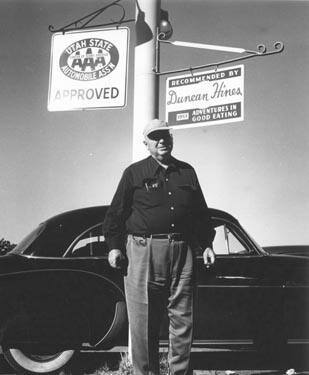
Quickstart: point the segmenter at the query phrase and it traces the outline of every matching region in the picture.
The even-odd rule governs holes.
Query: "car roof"
[[[109,206],[103,205],[105,206],[97,206],[87,207],[66,211],[51,217],[44,222],[44,223],[49,224],[56,224],[62,222],[67,222],[72,220],[73,219],[77,221],[82,220],[91,220],[101,219],[101,221],[103,221],[107,210]]]
[[[29,239],[25,238],[15,249],[18,253],[29,254],[39,253],[42,256],[48,256],[52,253],[54,257],[62,256],[62,251],[68,248],[72,242],[73,239],[91,228],[99,227],[103,222],[109,206],[105,205],[100,206],[86,207],[64,212],[54,216],[41,223],[34,231],[35,238],[28,244]],[[214,221],[215,226],[222,224],[222,220],[235,225],[240,225],[236,219],[231,215],[224,211],[212,208],[209,208],[209,212],[211,217]],[[31,232],[28,237],[32,238],[33,234]],[[26,240],[27,247],[23,244]]]
[[[53,225],[64,224],[70,222],[72,225],[72,221],[79,223],[86,223],[86,221],[90,225],[103,221],[107,211],[109,207],[108,205],[98,206],[86,207],[72,210],[61,213],[47,219],[44,223],[48,225]],[[223,219],[239,224],[237,219],[230,214],[222,210],[217,209],[213,208],[209,208],[209,213],[212,218],[218,218]]]

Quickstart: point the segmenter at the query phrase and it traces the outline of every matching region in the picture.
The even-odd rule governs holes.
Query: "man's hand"
[[[121,250],[117,249],[113,249],[109,252],[108,256],[108,260],[111,267],[119,269],[121,268],[121,264],[124,260],[125,258]]]
[[[203,257],[204,263],[208,269],[211,265],[213,265],[215,261],[215,254],[212,248],[208,247],[204,250],[203,255]]]

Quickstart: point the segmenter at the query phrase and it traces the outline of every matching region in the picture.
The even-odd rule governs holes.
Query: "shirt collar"
[[[158,173],[160,169],[164,169],[165,170],[156,160],[154,157],[150,156],[149,155],[148,160],[150,169],[153,176],[154,176]],[[177,159],[171,157],[171,162],[168,167],[167,170],[172,171],[170,170],[174,170],[178,171],[179,167]]]

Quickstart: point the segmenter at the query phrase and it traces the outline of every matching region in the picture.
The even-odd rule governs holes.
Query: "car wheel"
[[[55,353],[47,354],[38,354],[30,353],[24,350],[18,349],[10,348],[4,350],[3,354],[6,359],[13,368],[18,371],[22,371],[23,373],[42,374],[52,373],[53,372],[60,369],[68,363],[72,357],[75,351],[73,350],[68,350],[60,351]]]

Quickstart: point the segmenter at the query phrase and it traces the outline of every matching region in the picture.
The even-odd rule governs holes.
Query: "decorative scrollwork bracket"
[[[70,31],[82,29],[89,29],[107,26],[114,26],[118,27],[124,23],[134,22],[136,19],[125,19],[126,12],[123,6],[118,3],[122,0],[114,0],[113,2],[85,16],[79,19],[74,21],[69,24],[57,29],[55,29],[53,25],[49,25],[48,30],[53,33],[60,32],[64,33]],[[121,9],[122,13],[120,16],[118,21],[112,20],[109,22],[102,24],[90,25],[91,22],[105,11],[113,7],[117,7]]]
[[[252,50],[248,50],[241,48],[228,47],[196,43],[173,41],[164,40],[164,36],[160,32],[157,37],[157,43],[163,43],[178,46],[207,49],[221,51],[226,52],[230,52],[241,53],[242,55],[238,57],[212,63],[205,64],[197,66],[189,67],[173,70],[159,72],[157,66],[153,69],[156,74],[160,76],[163,75],[167,75],[175,73],[179,73],[188,71],[192,73],[195,70],[212,67],[218,68],[219,66],[248,59],[256,57],[262,57],[280,53],[284,50],[284,45],[282,42],[278,41],[273,44],[273,50],[268,51],[264,44],[259,44],[256,51]]]

